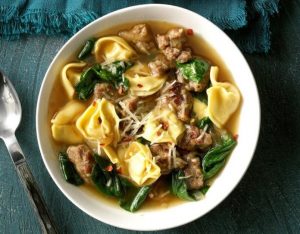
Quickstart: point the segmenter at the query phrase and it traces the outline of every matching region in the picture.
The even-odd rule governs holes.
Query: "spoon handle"
[[[37,185],[31,172],[26,161],[22,151],[14,134],[4,140],[10,155],[14,163],[19,177],[27,193],[29,199],[38,217],[43,233],[55,234],[58,233],[48,211],[42,197]]]

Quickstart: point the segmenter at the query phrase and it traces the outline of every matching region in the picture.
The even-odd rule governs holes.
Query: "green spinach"
[[[122,87],[126,92],[129,87],[129,79],[125,78],[123,74],[128,68],[132,66],[132,64],[128,62],[121,61],[117,61],[110,64],[106,65],[95,64],[91,67],[84,71],[81,75],[80,80],[76,86],[75,85],[75,90],[77,94],[79,99],[83,100],[87,100],[93,93],[94,88],[97,83],[101,83],[103,82],[112,84],[116,89]]]
[[[200,92],[202,93],[194,92],[192,93],[193,97],[197,98],[199,100],[207,105],[208,103],[208,97],[206,91],[207,90]]]
[[[179,198],[184,200],[193,201],[194,199],[189,193],[187,187],[184,177],[185,176],[183,171],[181,170],[178,171],[176,173],[176,171],[172,173],[172,174],[171,193]]]
[[[87,40],[84,45],[82,49],[78,55],[77,57],[79,60],[83,60],[84,59],[89,55],[90,55],[91,52],[94,46],[95,40],[95,38],[90,38],[92,39]]]
[[[138,137],[137,139],[137,143],[138,142],[144,145],[150,145],[151,143],[151,142],[142,137]]]
[[[124,194],[124,192],[122,186],[121,181],[114,167],[110,162],[110,161],[96,154],[94,154],[94,156],[96,163],[93,168],[91,178],[97,189],[107,195],[116,197],[121,198]]]
[[[209,71],[210,65],[208,62],[203,59],[197,58],[196,58],[184,63],[177,63],[176,65],[179,70],[179,71],[184,77],[184,78],[188,79],[197,83],[200,83],[204,78],[208,71]]]
[[[196,123],[197,127],[203,129],[207,124],[209,128],[212,127],[213,124],[209,117],[203,117],[203,118],[197,121]]]
[[[202,161],[202,169],[204,173],[204,179],[208,179],[214,176],[222,169],[225,164],[226,157],[230,154],[236,145],[237,143],[232,137],[231,135],[226,133],[226,134],[222,135],[221,138],[221,144],[218,145],[210,149],[205,155]]]
[[[76,170],[73,163],[69,160],[67,153],[61,152],[59,154],[59,160],[60,168],[62,172],[64,178],[67,182],[72,184],[78,186],[84,183],[84,181],[80,176]]]
[[[149,186],[146,186],[138,188],[134,187],[130,187],[126,192],[125,196],[120,199],[120,206],[124,209],[128,211],[133,212],[139,209],[147,197],[150,191],[151,187]]]
[[[172,176],[171,193],[181,199],[190,201],[199,200],[203,197],[209,188],[209,186],[205,185],[201,188],[196,190],[188,190],[187,185],[185,180],[185,176],[183,170],[173,171]]]

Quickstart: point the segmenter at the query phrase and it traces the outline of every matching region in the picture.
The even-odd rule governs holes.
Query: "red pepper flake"
[[[163,133],[161,131],[157,131],[157,136],[159,136]]]
[[[111,172],[113,170],[113,166],[111,164],[109,165],[105,168],[106,171]]]
[[[103,123],[102,122],[101,118],[100,117],[99,115],[98,120],[99,124]]]
[[[193,29],[187,29],[186,32],[186,34],[190,36],[194,35]]]
[[[137,84],[138,87],[141,88],[144,86],[141,84]]]
[[[161,126],[162,124],[162,128],[165,132],[166,130],[167,132],[169,125],[167,122],[161,121],[160,121]]]
[[[233,135],[233,138],[236,142],[238,138],[238,134],[234,134],[236,135]]]
[[[96,101],[93,101],[92,105],[95,107],[96,105]]]
[[[98,144],[102,147],[106,145],[102,143]]]

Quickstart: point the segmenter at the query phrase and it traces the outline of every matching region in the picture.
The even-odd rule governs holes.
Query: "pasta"
[[[149,118],[144,127],[144,131],[142,135],[142,137],[151,142],[152,143],[159,143],[168,142],[175,143],[176,145],[178,137],[184,132],[185,128],[182,122],[178,120],[175,113],[168,108],[158,108],[151,112],[151,113]]]
[[[56,115],[51,121],[52,125],[51,129],[52,131],[52,135],[55,140],[59,142],[62,142],[70,144],[77,144],[83,142],[83,138],[79,132],[77,130],[75,126],[75,123],[78,117],[85,109],[85,105],[77,101],[73,100],[69,102],[56,114]]]
[[[146,146],[138,142],[132,142],[127,149],[123,157],[125,166],[123,173],[130,178],[130,179],[135,185],[140,187],[148,185],[153,183],[159,178],[160,174],[160,169],[153,160],[151,152],[148,146]]]
[[[119,118],[116,113],[115,108],[110,102],[103,98],[102,100],[97,100],[92,103],[81,116],[77,119],[76,123],[76,127],[86,140],[95,141],[99,141],[100,146],[116,145],[120,138],[119,131]]]
[[[165,82],[167,77],[165,76],[160,77],[156,77],[152,76],[147,64],[137,63],[137,64],[128,70],[126,71],[125,75],[128,79],[130,83],[130,93],[134,96],[149,96],[155,93],[159,90],[161,89]]]
[[[87,63],[81,62],[77,63],[70,63],[64,66],[61,72],[62,82],[64,88],[66,92],[69,99],[71,99],[74,97],[75,91],[74,86],[79,82],[81,73],[83,68],[87,65],[85,64]]]
[[[125,60],[129,60],[130,58],[136,54],[136,53],[131,47],[123,38],[116,36],[112,36],[108,37],[103,37],[97,40],[95,44],[94,52],[96,60],[101,62],[102,61],[109,61],[111,62],[121,60],[121,61]]]
[[[239,92],[235,86],[227,82],[218,82],[217,79],[218,71],[218,67],[213,66],[211,69],[210,75],[211,79],[212,87],[207,90],[208,100],[208,115],[217,127],[221,128],[228,120],[233,113],[237,110],[240,100],[240,96]]]

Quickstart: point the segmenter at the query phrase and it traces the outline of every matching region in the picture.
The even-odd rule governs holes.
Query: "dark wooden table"
[[[257,149],[250,167],[238,186],[223,203],[202,218],[184,226],[164,232],[172,233],[300,233],[300,4],[299,0],[293,1],[286,0],[281,2],[280,15],[272,20],[272,49],[268,55],[253,55],[245,54],[255,76],[260,96],[262,113],[261,132]],[[22,122],[17,133],[18,138],[34,175],[37,180],[47,204],[61,233],[122,233],[128,232],[102,223],[86,215],[65,198],[51,179],[44,166],[38,148],[35,129],[35,111],[38,91],[47,68],[54,56],[66,40],[61,37],[53,37],[39,36],[37,37],[26,37],[20,40],[11,42],[0,40],[0,69],[3,69],[15,85],[20,97],[24,112]],[[18,179],[3,143],[0,142],[0,233],[40,233],[38,222]]]

